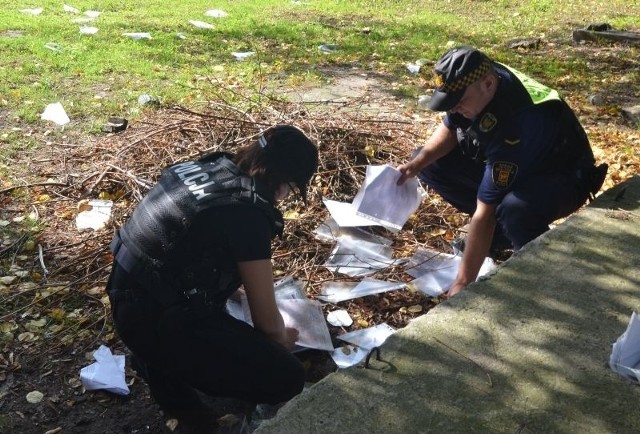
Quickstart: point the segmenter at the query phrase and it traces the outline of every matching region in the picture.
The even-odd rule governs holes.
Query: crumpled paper
[[[111,351],[108,347],[102,345],[92,354],[96,362],[80,370],[80,379],[83,385],[86,390],[105,390],[120,395],[128,395],[130,392],[125,380],[125,355],[113,355]]]

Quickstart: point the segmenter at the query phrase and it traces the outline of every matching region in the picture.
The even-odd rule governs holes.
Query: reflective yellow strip
[[[531,97],[534,103],[537,104],[553,100],[561,100],[560,96],[557,91],[546,86],[518,71],[506,65],[502,65],[510,71],[520,80]]]

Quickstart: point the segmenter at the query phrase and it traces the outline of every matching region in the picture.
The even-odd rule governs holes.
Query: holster
[[[605,163],[602,164],[579,170],[579,177],[582,184],[588,192],[590,201],[594,200],[597,192],[599,191],[603,184],[608,170],[608,165]]]

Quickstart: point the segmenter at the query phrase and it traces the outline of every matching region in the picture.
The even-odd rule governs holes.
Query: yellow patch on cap
[[[435,87],[440,88],[444,85],[444,80],[442,74],[437,73],[435,74],[434,75],[434,79],[433,79]]]

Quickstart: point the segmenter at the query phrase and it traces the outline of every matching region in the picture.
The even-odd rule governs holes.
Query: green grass
[[[357,1],[313,0],[298,6],[287,0],[219,1],[184,0],[179,2],[142,0],[134,1],[69,1],[70,5],[82,11],[97,9],[102,14],[88,25],[100,28],[96,35],[82,35],[72,19],[82,17],[63,11],[62,2],[46,0],[37,2],[0,0],[0,109],[27,123],[38,123],[40,114],[47,103],[59,101],[84,132],[97,131],[100,123],[110,115],[136,116],[138,95],[149,92],[164,102],[190,106],[216,97],[221,84],[237,84],[250,89],[274,76],[287,76],[290,84],[316,79],[316,66],[335,64],[358,65],[365,69],[396,75],[399,82],[405,81],[405,93],[411,93],[411,83],[404,65],[419,58],[436,59],[450,42],[478,45],[498,59],[552,80],[566,74],[569,67],[586,72],[587,64],[551,56],[547,58],[521,56],[503,45],[508,39],[544,36],[545,40],[569,42],[572,30],[593,22],[608,22],[619,29],[640,29],[640,7],[635,0],[581,1],[437,0],[416,2],[407,0]],[[231,51],[256,51],[257,55],[242,63],[231,57]],[[150,32],[153,39],[136,41],[123,36],[122,32]],[[321,54],[316,47],[324,43],[338,44],[339,52],[329,55]],[[220,19],[203,16],[205,11],[213,8],[224,9],[230,16]],[[197,20],[213,23],[215,30],[197,29],[188,20]],[[40,16],[26,15],[19,10],[38,6],[45,9]],[[61,45],[61,51],[51,51],[44,46],[51,42]],[[8,32],[18,33],[20,37],[7,37]]]

